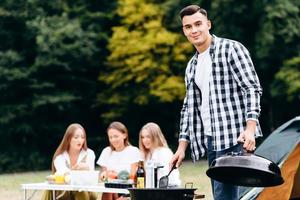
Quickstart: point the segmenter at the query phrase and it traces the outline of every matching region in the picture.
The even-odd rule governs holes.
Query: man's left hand
[[[244,143],[243,146],[247,151],[254,151],[256,149],[255,134],[256,122],[254,121],[249,120],[248,122],[247,120],[247,125],[246,129],[242,132],[238,138],[238,141],[240,141]]]

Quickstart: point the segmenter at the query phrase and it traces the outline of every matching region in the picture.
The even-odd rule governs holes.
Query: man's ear
[[[207,24],[210,31],[211,28],[211,21],[209,20],[207,20]]]

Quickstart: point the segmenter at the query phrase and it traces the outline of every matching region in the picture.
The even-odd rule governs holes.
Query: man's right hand
[[[180,141],[178,147],[178,148],[176,152],[172,158],[170,162],[170,170],[174,164],[177,167],[175,168],[179,168],[179,166],[180,166],[182,162],[185,157],[185,151],[187,147],[188,143],[187,141]]]

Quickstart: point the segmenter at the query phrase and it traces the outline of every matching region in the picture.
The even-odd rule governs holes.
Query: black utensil
[[[176,169],[176,165],[174,164],[168,174],[160,178],[159,183],[159,188],[167,188],[168,186],[169,180],[169,176],[174,169]]]

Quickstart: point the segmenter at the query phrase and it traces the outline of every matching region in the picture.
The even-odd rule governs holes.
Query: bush
[[[29,154],[25,151],[16,151],[11,153],[3,152],[5,153],[0,153],[0,173],[12,172],[29,171],[34,171],[44,169],[49,169],[50,164],[51,160],[48,159],[47,156],[43,155],[40,153],[35,151],[28,155]]]

